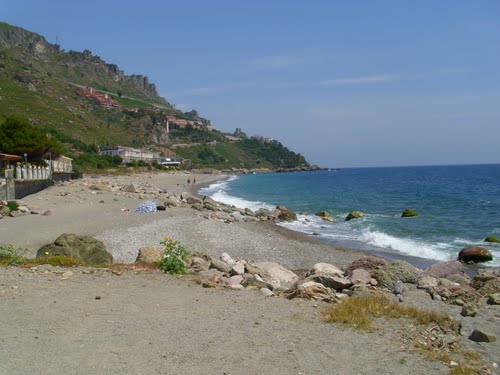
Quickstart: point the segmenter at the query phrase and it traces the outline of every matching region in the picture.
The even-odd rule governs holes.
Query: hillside
[[[39,34],[0,22],[0,124],[8,117],[13,115],[21,117],[64,144],[67,152],[74,156],[83,151],[90,152],[98,146],[111,145],[165,149],[179,143],[188,144],[196,143],[201,145],[172,149],[179,156],[192,159],[194,166],[209,166],[218,168],[237,167],[254,168],[263,165],[270,168],[293,167],[308,165],[303,157],[275,144],[261,142],[260,151],[253,150],[244,142],[230,142],[219,132],[213,131],[209,120],[201,117],[195,110],[184,113],[176,109],[166,100],[158,95],[156,87],[145,75],[126,75],[117,65],[108,63],[88,50],[81,52],[62,50],[59,45],[52,44]],[[166,118],[176,118],[167,129]]]

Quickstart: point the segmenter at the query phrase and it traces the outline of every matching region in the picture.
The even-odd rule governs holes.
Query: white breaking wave
[[[254,211],[263,208],[272,209],[275,207],[264,202],[256,201],[251,201],[241,198],[233,196],[227,193],[228,188],[231,181],[238,179],[238,176],[230,176],[228,179],[223,181],[212,184],[205,188],[200,189],[199,193],[210,197],[216,201],[222,203],[235,206],[239,208],[248,208]]]
[[[202,195],[209,196],[211,197],[215,192],[222,190],[226,190],[230,182],[238,179],[239,177],[235,175],[231,175],[228,179],[210,184],[208,187],[201,188],[198,192]]]
[[[367,230],[360,235],[359,240],[364,243],[373,246],[386,249],[390,249],[398,252],[417,257],[446,261],[451,259],[451,254],[446,252],[446,248],[450,248],[449,244],[439,243],[434,245],[414,240],[394,237],[385,233]]]

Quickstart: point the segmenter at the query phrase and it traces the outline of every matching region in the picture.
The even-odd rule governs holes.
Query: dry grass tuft
[[[361,296],[353,296],[336,305],[329,306],[323,313],[323,321],[330,323],[338,323],[363,330],[369,330],[373,328],[372,324],[375,318],[404,318],[411,319],[422,325],[434,324],[446,331],[452,331],[457,332],[459,328],[459,323],[442,313],[411,307],[401,305],[400,303],[390,299],[384,295],[378,294],[379,295]]]
[[[450,375],[475,375],[479,373],[479,372],[471,368],[464,366],[459,365],[459,366],[454,367],[450,372]]]

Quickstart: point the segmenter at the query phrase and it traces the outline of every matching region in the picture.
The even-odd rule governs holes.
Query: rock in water
[[[336,221],[335,219],[329,212],[325,211],[320,211],[314,214],[319,217],[320,217],[325,221],[335,222]]]
[[[407,208],[402,212],[402,213],[401,217],[405,218],[410,217],[414,217],[418,216],[418,214],[415,210]]]
[[[100,241],[90,236],[79,236],[75,234],[62,234],[52,243],[41,247],[37,252],[37,258],[51,256],[56,256],[61,255],[70,257],[88,264],[107,264],[113,262],[113,257],[106,249],[105,245]]]
[[[361,212],[357,211],[353,211],[349,213],[346,218],[345,221],[349,221],[353,219],[356,219],[361,218],[365,216],[366,215]]]
[[[496,243],[500,243],[500,238],[499,238],[495,236],[488,236],[488,237],[484,239],[484,242]]]
[[[474,263],[490,261],[493,259],[492,255],[486,248],[477,246],[471,246],[463,248],[458,255],[458,260],[464,262],[472,262]]]

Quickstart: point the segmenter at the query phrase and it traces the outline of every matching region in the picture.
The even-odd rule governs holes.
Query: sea
[[[445,261],[457,258],[458,252],[464,247],[474,245],[486,247],[493,255],[493,261],[483,264],[487,266],[500,266],[500,244],[483,242],[485,238],[492,235],[500,238],[500,164],[484,165],[355,168],[335,169],[310,172],[302,172],[236,175],[201,189],[198,193],[211,197],[217,201],[243,208],[255,210],[262,208],[274,209],[279,203],[298,213],[298,220],[291,223],[280,223],[286,228],[312,235],[334,245],[366,251],[396,259],[398,255],[434,261]],[[319,211],[329,211],[337,222],[326,222],[314,214]],[[353,210],[364,212],[365,217],[345,222],[345,217]],[[413,218],[401,218],[404,208],[415,209],[419,215]]]

